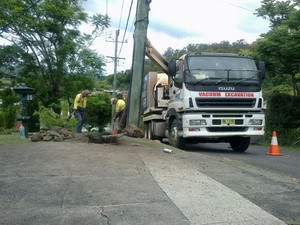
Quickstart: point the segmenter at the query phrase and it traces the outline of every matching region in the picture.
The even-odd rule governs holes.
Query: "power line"
[[[120,56],[122,50],[123,44],[125,41],[125,36],[127,31],[128,23],[130,18],[133,2],[133,0],[131,0],[131,4],[129,10],[127,19],[124,33],[123,38],[121,44],[120,50],[118,56]]]
[[[124,0],[122,2],[121,13],[120,14],[119,25],[118,30],[120,30],[121,20],[124,6]]]
[[[106,15],[108,15],[108,0],[106,0]]]
[[[233,4],[233,3],[222,0],[216,0],[218,1],[228,5],[230,5],[234,7],[239,8],[244,10],[249,11],[253,13],[256,11],[253,10],[239,5]]]

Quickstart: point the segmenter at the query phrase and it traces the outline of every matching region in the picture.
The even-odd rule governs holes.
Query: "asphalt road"
[[[182,156],[186,161],[197,166],[200,171],[205,174],[235,191],[275,216],[289,224],[300,224],[300,151],[289,151],[279,148],[280,152],[283,156],[270,156],[265,154],[269,151],[269,148],[255,145],[251,145],[247,151],[243,153],[234,153],[227,144],[219,143],[221,144],[205,144],[191,145],[186,148],[189,154]]]
[[[0,145],[0,225],[38,225],[43,224],[66,225],[98,224],[109,225],[207,225],[225,224],[236,225],[268,225],[292,223],[298,223],[299,202],[299,180],[293,177],[286,176],[240,160],[229,157],[237,155],[224,152],[223,147],[215,145],[194,146],[188,151],[182,151],[157,142],[143,139],[130,139],[124,137],[119,145],[65,142],[60,143],[48,142],[8,145]],[[162,151],[166,147],[172,148],[173,153],[169,154]],[[238,155],[238,157],[247,157],[250,153]],[[266,157],[266,160],[280,160]]]

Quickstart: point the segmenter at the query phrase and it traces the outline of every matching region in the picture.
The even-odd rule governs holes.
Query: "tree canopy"
[[[270,31],[263,35],[257,42],[255,46],[255,52],[258,58],[266,61],[269,78],[269,83],[273,86],[281,86],[281,89],[285,89],[290,88],[290,92],[296,96],[300,95],[299,83],[300,79],[300,12],[299,8],[300,4],[299,0],[278,1],[272,0],[263,0],[260,8],[256,10],[256,15],[268,19],[270,22]],[[290,83],[289,85],[286,79],[286,77]],[[283,82],[277,82],[281,80]]]
[[[60,98],[65,98],[75,93],[79,90],[93,87],[93,80],[103,75],[105,65],[101,56],[97,53],[89,48],[93,40],[110,25],[110,21],[109,17],[98,14],[91,16],[84,12],[80,4],[83,1],[75,0],[8,0],[0,2],[0,37],[8,41],[7,46],[1,46],[0,51],[1,75],[17,77],[20,82],[26,82],[36,90],[36,95],[45,106],[49,106],[58,107]],[[80,32],[79,26],[83,24],[88,24],[94,27],[93,33],[85,34]]]

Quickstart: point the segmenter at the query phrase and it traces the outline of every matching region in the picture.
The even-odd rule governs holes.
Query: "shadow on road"
[[[238,154],[236,155],[245,154],[252,154],[248,152],[237,152],[233,151],[231,147],[226,143],[202,143],[200,144],[190,144],[186,146],[184,150],[192,152],[207,153],[214,153],[221,154],[219,153],[226,154]]]

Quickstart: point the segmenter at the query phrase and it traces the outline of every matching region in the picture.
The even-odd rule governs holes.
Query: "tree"
[[[129,90],[131,74],[132,74],[131,70],[125,70],[127,71],[122,71],[117,73],[116,76],[116,89],[121,90]],[[107,75],[109,76],[104,76],[102,77],[98,80],[96,85],[98,89],[100,89],[105,90],[103,89],[113,90],[114,75]]]
[[[92,95],[88,97],[87,108],[85,115],[85,123],[90,125],[93,127],[97,127],[101,128],[100,131],[104,126],[105,128],[106,124],[110,122],[111,117],[111,113],[112,107],[110,101],[111,95],[106,93],[102,94]]]
[[[98,14],[89,17],[79,5],[80,1],[76,0],[8,0],[0,2],[0,37],[7,40],[14,48],[14,54],[18,56],[15,59],[18,65],[12,73],[16,74],[19,78],[19,80],[25,82],[36,90],[36,95],[46,107],[52,106],[58,113],[60,98],[70,95],[68,91],[74,82],[76,87],[81,89],[94,86],[90,79],[102,76],[104,63],[100,56],[96,53],[88,49],[92,42],[104,29],[108,28],[110,22],[109,17]],[[79,26],[83,23],[89,23],[95,27],[91,34],[82,34],[79,30]],[[2,58],[2,62],[7,62],[6,66],[8,69],[8,61]],[[74,95],[75,88],[70,91]]]
[[[255,53],[257,57],[266,62],[269,81],[280,80],[276,77],[286,75],[290,76],[290,89],[294,95],[300,95],[299,83],[300,63],[300,21],[299,0],[281,2],[273,0],[264,0],[261,7],[257,11],[257,15],[270,20],[271,26],[271,30],[265,34],[256,42]],[[284,81],[286,79],[280,79]]]
[[[17,110],[17,106],[16,108],[15,104],[18,100],[18,96],[12,89],[8,88],[4,89],[5,90],[0,91],[0,98],[2,99],[2,103],[0,109],[0,114],[3,116],[0,116],[0,120],[4,120],[2,121],[0,121],[0,127],[3,126],[3,127],[8,129],[13,127],[15,123],[16,116]]]
[[[271,24],[271,28],[275,28],[281,25],[284,21],[288,19],[291,12],[295,10],[295,6],[299,5],[299,0],[295,0],[293,1],[289,0],[285,1],[271,0],[264,0],[260,3],[262,3],[261,7],[256,10],[256,15],[269,20]]]

